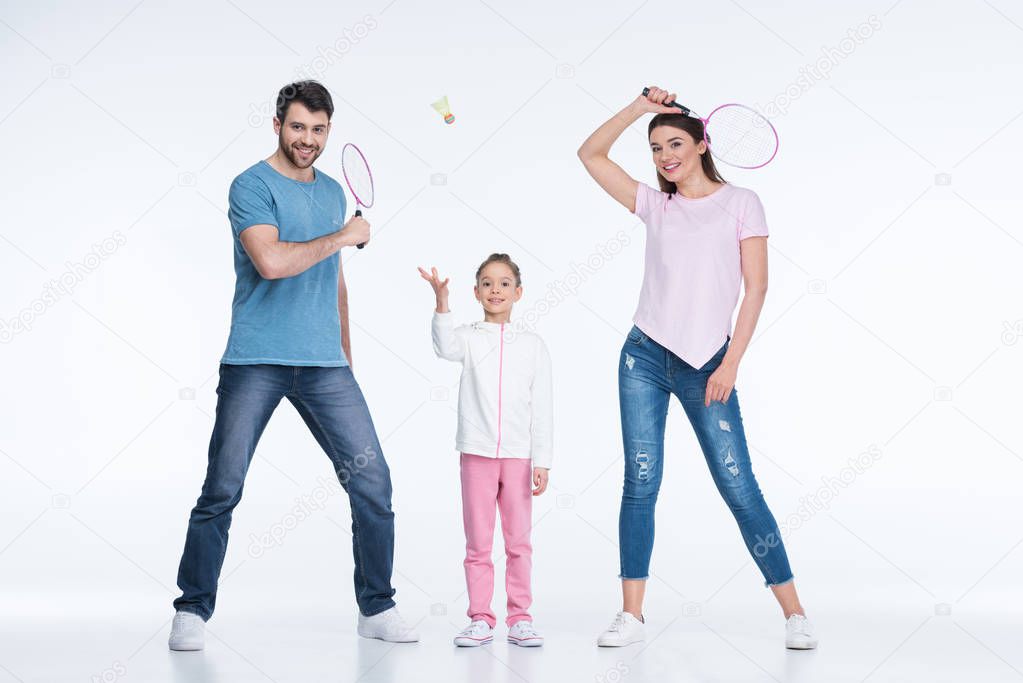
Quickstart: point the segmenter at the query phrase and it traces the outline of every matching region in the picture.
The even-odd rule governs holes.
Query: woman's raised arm
[[[589,136],[579,149],[577,154],[589,173],[606,192],[631,212],[635,212],[635,201],[638,183],[619,166],[609,159],[608,154],[613,144],[628,127],[646,113],[680,113],[677,108],[664,105],[675,100],[676,95],[652,86],[647,96],[640,95],[631,103],[603,124]]]

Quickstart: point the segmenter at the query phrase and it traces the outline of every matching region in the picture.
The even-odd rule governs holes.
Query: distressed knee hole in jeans
[[[731,428],[729,422],[725,420],[719,420],[719,427],[722,431],[731,432]]]
[[[649,477],[649,456],[644,450],[640,450],[636,453],[635,460],[636,464],[638,465],[637,478],[642,481],[646,481]]]
[[[724,463],[733,477],[737,477],[739,474],[739,469],[735,460],[732,454],[731,448],[728,448],[726,452],[726,456],[724,459]]]
[[[630,354],[626,354],[625,364],[627,368],[631,371],[633,368],[635,360]]]

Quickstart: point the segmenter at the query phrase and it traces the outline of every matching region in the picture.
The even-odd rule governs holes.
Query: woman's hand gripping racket
[[[365,157],[359,148],[351,143],[345,143],[342,152],[342,171],[347,185],[357,205],[354,216],[362,216],[361,208],[371,208],[374,202],[374,184],[371,172]],[[365,242],[357,245],[360,250],[364,247]]]
[[[745,105],[733,103],[722,105],[716,108],[705,118],[695,116],[690,109],[674,101],[674,95],[663,94],[659,90],[652,101],[660,105],[677,108],[683,115],[696,117],[704,123],[705,139],[713,156],[724,163],[738,168],[755,169],[767,165],[777,154],[779,143],[777,132],[767,118]],[[642,94],[649,98],[652,88],[644,88]]]

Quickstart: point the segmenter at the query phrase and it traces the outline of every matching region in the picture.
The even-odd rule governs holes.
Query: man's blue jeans
[[[793,578],[776,521],[767,506],[753,473],[739,409],[737,392],[733,389],[726,404],[716,400],[707,408],[704,403],[707,380],[720,364],[727,350],[730,337],[712,359],[699,369],[694,368],[646,335],[640,328],[633,326],[622,349],[619,366],[620,409],[625,453],[625,474],[619,526],[621,573],[622,579],[647,579],[654,538],[654,510],[662,478],[665,425],[670,396],[674,394],[678,397],[695,432],[716,486],[735,518],[747,547],[768,585],[783,584]]]
[[[176,609],[193,612],[207,621],[214,611],[218,581],[226,552],[232,512],[241,499],[244,481],[260,436],[282,397],[288,397],[332,462],[340,482],[348,495],[351,503],[355,596],[361,613],[369,617],[395,606],[391,584],[394,537],[390,476],[365,399],[350,367],[306,367],[275,365],[221,365],[215,423],[209,447],[208,467],[202,493],[191,513],[177,583],[183,594],[173,602]]]

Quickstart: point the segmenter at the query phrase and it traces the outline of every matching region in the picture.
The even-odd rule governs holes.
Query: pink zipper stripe
[[[502,391],[503,369],[503,357],[504,339],[503,332],[505,323],[501,323],[500,328],[500,342],[499,365],[498,407],[498,418],[497,443],[495,457],[500,457],[502,410]]]

